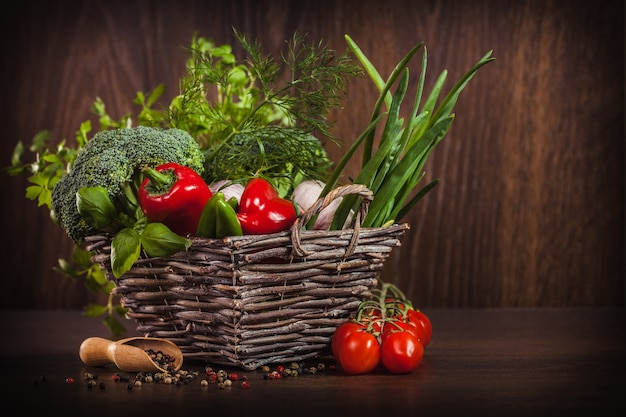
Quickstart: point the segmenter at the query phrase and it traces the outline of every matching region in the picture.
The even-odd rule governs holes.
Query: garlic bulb
[[[244,189],[243,185],[238,183],[234,183],[230,180],[222,180],[215,182],[208,186],[213,195],[214,194],[220,191],[224,194],[225,201],[228,201],[231,197],[235,197],[239,203],[239,201]]]
[[[305,180],[298,185],[294,190],[292,197],[293,201],[304,211],[308,210],[318,199],[325,185],[322,181],[316,180]],[[319,230],[328,230],[332,222],[335,213],[343,197],[341,197],[334,200],[325,208],[320,212],[314,225],[314,229]]]
[[[325,185],[322,181],[316,180],[306,180],[299,183],[294,190],[292,196],[293,201],[298,204],[302,211],[306,211],[318,200],[319,196]]]

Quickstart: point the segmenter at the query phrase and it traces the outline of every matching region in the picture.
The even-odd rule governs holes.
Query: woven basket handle
[[[312,253],[303,249],[301,243],[301,232],[304,227],[314,216],[318,214],[332,203],[336,199],[349,195],[360,195],[361,199],[361,203],[359,208],[353,221],[353,234],[349,245],[346,251],[345,257],[351,256],[356,246],[361,225],[368,212],[369,206],[373,198],[373,192],[362,184],[348,184],[350,185],[340,186],[332,190],[324,197],[319,199],[306,211],[297,219],[291,229],[291,236],[293,251],[296,256],[304,257]]]

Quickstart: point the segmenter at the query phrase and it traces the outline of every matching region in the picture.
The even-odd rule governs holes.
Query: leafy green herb
[[[106,187],[82,187],[76,194],[76,203],[79,214],[90,226],[97,230],[101,230],[109,232],[115,232],[115,219],[117,215],[117,210],[111,201]]]
[[[326,194],[334,187],[347,163],[354,155],[358,148],[362,147],[362,169],[353,182],[367,185],[375,196],[362,223],[363,227],[381,227],[399,221],[416,205],[418,201],[438,183],[438,178],[415,192],[416,188],[424,176],[423,169],[429,155],[447,133],[454,119],[452,112],[460,93],[481,67],[492,60],[491,51],[484,56],[455,84],[438,106],[436,106],[448,73],[444,70],[437,79],[431,92],[422,106],[421,101],[424,87],[427,53],[423,42],[417,45],[396,65],[388,79],[384,81],[376,69],[350,37],[346,34],[346,41],[379,90],[380,94],[372,113],[370,123],[338,163],[321,195]],[[402,118],[401,111],[408,88],[409,76],[408,63],[420,49],[423,49],[422,66],[412,108],[407,121]],[[342,202],[335,214],[331,228],[337,229],[342,227],[352,211],[356,210],[358,205],[357,196],[347,196]],[[384,122],[376,149],[374,150],[377,127]],[[388,108],[385,114],[382,110],[383,104]],[[395,85],[395,90],[392,95],[391,90]]]
[[[244,184],[251,178],[261,176],[271,182],[281,198],[289,197],[297,185],[304,179],[314,179],[325,180],[332,164],[319,140],[311,134],[295,128],[277,127],[272,125],[234,134],[219,145],[207,152],[206,157],[207,162],[204,176],[207,182],[211,183],[225,179],[233,179]]]
[[[96,264],[91,261],[92,253],[75,244],[70,262],[64,259],[58,259],[58,266],[53,269],[65,276],[75,280],[83,280],[86,288],[91,292],[95,294],[102,293],[108,296],[106,305],[91,304],[87,305],[84,312],[86,316],[95,318],[103,315],[103,323],[111,332],[113,336],[121,336],[127,331],[120,320],[125,317],[126,309],[121,306],[114,295],[112,290],[116,287],[115,283],[107,279],[104,271]]]
[[[140,234],[141,243],[143,248],[149,256],[156,257],[165,257],[184,250],[188,249],[192,243],[190,239],[184,238],[173,232],[164,224],[156,222],[152,222],[147,224]]]
[[[238,62],[230,45],[218,46],[206,38],[194,36],[188,51],[190,55],[186,65],[187,72],[181,81],[181,94],[175,97],[165,111],[155,111],[152,107],[163,90],[161,86],[152,93],[146,102],[142,94],[135,101],[144,105],[140,116],[142,124],[161,124],[186,130],[205,148],[210,148],[221,143],[224,139],[236,133],[270,125],[296,127],[306,132],[317,131],[327,137],[333,137],[330,131],[331,125],[327,117],[331,108],[339,106],[349,79],[362,73],[360,67],[354,64],[347,53],[339,55],[322,43],[314,44],[307,43],[307,37],[295,33],[286,44],[286,52],[281,53],[280,61],[264,53],[261,43],[248,40],[243,33],[234,30],[235,36],[248,58],[243,62]],[[281,76],[286,67],[290,77],[284,82]]]
[[[303,178],[325,180],[331,164],[322,142],[313,134],[319,134],[335,142],[328,117],[331,108],[339,106],[350,78],[362,74],[362,69],[352,62],[348,54],[337,55],[324,44],[309,44],[306,37],[296,33],[286,44],[286,51],[282,52],[279,60],[264,53],[260,43],[251,41],[235,29],[235,36],[247,58],[238,62],[230,45],[216,45],[206,38],[194,36],[188,50],[190,56],[186,64],[186,73],[181,82],[181,93],[174,97],[166,108],[160,111],[155,106],[164,89],[161,85],[147,96],[139,93],[134,101],[143,107],[139,116],[139,124],[178,128],[189,132],[205,151],[206,159],[204,178],[207,183],[225,179],[245,183],[252,177],[263,176],[277,188],[281,196],[287,196]]]
[[[147,219],[141,210],[134,210],[135,216],[131,226],[123,227],[128,224],[129,216],[123,211],[119,212],[111,200],[105,187],[98,186],[96,187],[81,187],[77,193],[77,205],[80,216],[94,229],[114,234],[111,245],[111,262],[113,274],[117,279],[131,269],[133,264],[140,258],[142,247],[149,256],[158,257],[168,256],[187,249],[191,246],[191,241],[175,233],[162,223],[155,222],[149,223]]]
[[[131,269],[135,261],[140,257],[141,251],[141,242],[139,233],[134,228],[124,228],[117,233],[112,240],[111,247],[111,262],[113,275],[118,278]]]

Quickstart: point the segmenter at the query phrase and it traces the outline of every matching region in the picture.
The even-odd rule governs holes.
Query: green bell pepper
[[[208,201],[205,206],[199,219],[196,236],[207,238],[216,238],[221,239],[227,236],[239,236],[243,235],[242,227],[237,216],[237,200],[233,197],[227,203],[223,192],[216,192]]]

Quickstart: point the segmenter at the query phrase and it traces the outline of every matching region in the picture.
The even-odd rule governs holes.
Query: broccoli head
[[[185,131],[178,129],[161,129],[144,126],[100,131],[80,149],[78,154],[68,173],[61,178],[52,191],[51,201],[53,214],[56,220],[71,239],[76,243],[82,242],[85,237],[96,232],[80,216],[76,202],[76,192],[83,187],[94,187],[98,186],[106,188],[112,201],[118,201],[124,192],[124,188],[137,180],[136,174],[145,166],[155,167],[166,162],[173,162],[190,167],[201,175],[204,171],[204,155],[198,143]]]

